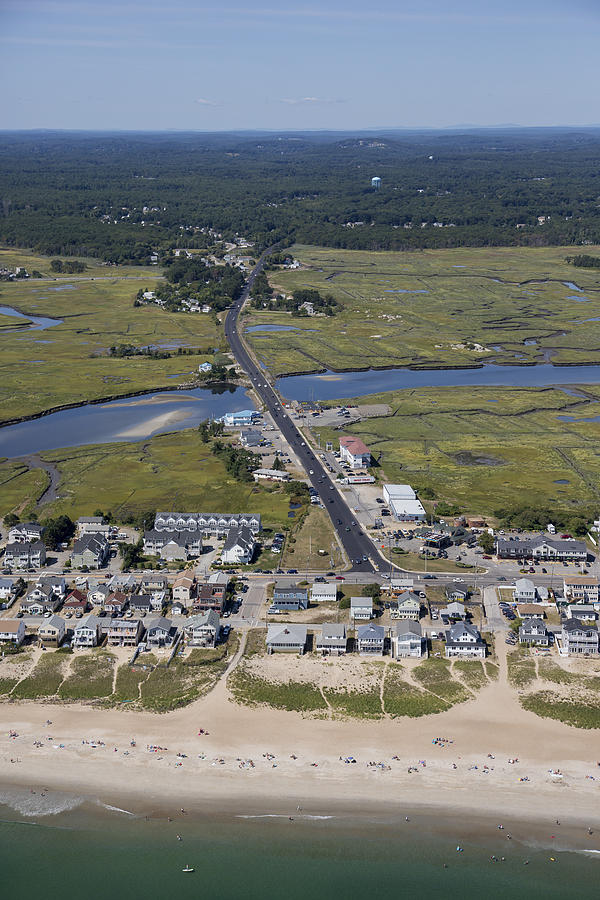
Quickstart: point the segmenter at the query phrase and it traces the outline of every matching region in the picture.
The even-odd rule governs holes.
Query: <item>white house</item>
[[[334,583],[320,583],[314,582],[311,588],[311,601],[316,603],[325,602],[335,602],[337,598],[337,585]]]
[[[15,579],[7,577],[0,577],[0,608],[7,608],[13,600],[15,595],[16,589],[15,587],[16,583]]]
[[[371,463],[371,453],[361,439],[352,436],[344,436],[339,439],[340,453],[340,458],[343,462],[347,462],[352,469],[357,469],[369,467]]]
[[[254,553],[255,545],[254,535],[248,527],[244,526],[238,528],[232,528],[228,533],[221,554],[221,562],[225,564],[245,564],[251,561]]]
[[[147,627],[146,643],[150,646],[159,647],[171,647],[177,636],[178,630],[173,624],[172,621],[163,617],[158,617],[148,622]]]
[[[447,634],[447,638],[445,648],[445,658],[459,657],[468,658],[485,658],[486,654],[487,646],[476,627],[463,621],[451,626]]]
[[[78,648],[87,648],[97,646],[101,620],[97,617],[90,614],[81,619],[75,626],[73,630],[73,647]]]
[[[325,623],[321,626],[321,630],[316,642],[316,650],[324,656],[328,655],[335,656],[345,654],[347,645],[347,639],[346,626],[342,623]]]
[[[26,630],[25,625],[22,619],[0,619],[0,643],[13,643],[17,646],[20,646],[24,639]]]
[[[307,636],[307,627],[303,625],[289,623],[280,625],[278,624],[268,626],[266,645],[268,653],[279,652],[293,652],[303,654],[305,649]]]
[[[220,420],[227,427],[239,427],[252,425],[261,415],[254,410],[243,410],[239,411],[226,413]]]
[[[598,604],[599,600],[599,582],[597,577],[593,576],[565,576],[563,579],[563,589],[565,598],[574,603],[587,603]]]
[[[184,633],[187,645],[194,647],[214,647],[218,639],[220,630],[220,619],[218,613],[214,610],[208,610],[207,612],[193,617],[186,622],[184,628]]]
[[[397,623],[392,632],[391,644],[392,646],[392,656],[395,658],[421,658],[427,655],[427,643],[422,634],[422,629],[419,622],[410,619],[406,619]]]
[[[373,612],[373,601],[371,597],[350,597],[350,618],[353,620],[368,620],[372,618]]]
[[[530,579],[520,578],[515,581],[515,589],[513,593],[513,597],[516,602],[534,602],[536,597],[536,589],[534,584]]]
[[[19,523],[11,528],[8,533],[8,543],[17,542],[33,542],[41,540],[42,535],[44,528],[36,522],[27,522],[25,523]]]
[[[253,471],[253,476],[256,481],[266,480],[280,482],[285,482],[290,480],[290,475],[287,471],[261,468]]]

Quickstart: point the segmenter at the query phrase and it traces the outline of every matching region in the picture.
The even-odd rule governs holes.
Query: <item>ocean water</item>
[[[0,850],[3,896],[27,900],[41,896],[50,900],[149,898],[175,896],[182,899],[208,897],[212,900],[274,900],[281,897],[291,900],[348,900],[385,897],[445,898],[452,900],[480,897],[510,900],[546,900],[597,897],[600,855],[549,848],[523,838],[510,841],[492,825],[464,835],[465,818],[440,820],[414,812],[407,823],[402,815],[394,818],[353,817],[347,814],[312,816],[295,811],[291,822],[287,815],[222,815],[215,817],[174,814],[170,824],[164,813],[144,817],[119,808],[56,795],[42,800],[43,815],[35,813],[35,801],[23,805],[23,800],[0,806]],[[195,873],[181,872],[188,863]],[[457,840],[464,851],[456,852]]]

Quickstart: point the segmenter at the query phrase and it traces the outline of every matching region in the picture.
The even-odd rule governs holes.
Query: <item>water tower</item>
[[[380,190],[381,186],[381,178],[377,176],[376,176],[371,179],[371,187],[376,191]]]

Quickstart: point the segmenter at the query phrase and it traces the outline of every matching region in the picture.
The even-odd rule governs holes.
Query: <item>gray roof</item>
[[[104,518],[99,516],[95,516],[87,517],[83,516],[78,518],[76,522],[83,524],[104,524]]]
[[[543,630],[545,633],[547,630],[546,626],[542,618],[537,617],[529,617],[524,619],[519,629],[520,630],[529,631],[527,630],[536,629],[536,631]]]
[[[467,633],[478,641],[482,641],[481,636],[477,628],[471,624],[463,622],[459,622],[449,628],[449,641],[455,641]]]
[[[268,626],[267,637],[267,644],[298,644],[304,646],[306,642],[307,634],[307,626],[298,624],[288,623],[286,624],[273,624]]]
[[[593,631],[597,632],[597,627],[591,624],[582,622],[576,618],[572,618],[566,620],[563,624],[563,631],[567,632],[583,630],[581,631]]]
[[[100,535],[94,534],[86,534],[74,542],[73,549],[73,553],[78,554],[89,550],[94,553],[100,554],[104,553],[107,545],[106,539]]]
[[[98,617],[92,614],[84,616],[78,623],[76,623],[73,629],[75,633],[76,632],[81,629],[86,628],[97,628],[100,621]]]
[[[56,615],[52,615],[52,616],[40,623],[40,628],[48,626],[51,626],[59,629],[61,625],[65,625],[64,621],[61,617]]]
[[[379,640],[383,641],[385,636],[385,630],[383,626],[371,624],[367,624],[358,627],[357,632],[358,641],[367,640]]]
[[[152,630],[157,628],[165,630],[167,632],[169,632],[173,626],[172,621],[163,617],[156,617],[147,623],[146,627],[148,632]]]
[[[346,626],[342,623],[324,623],[321,628],[321,636],[320,640],[324,641],[341,640],[346,640]]]
[[[408,619],[398,621],[395,627],[396,633],[396,637],[399,638],[407,636],[415,636],[422,637],[422,631],[421,624],[416,621]]]
[[[497,543],[498,549],[504,549],[509,548],[530,551],[543,544],[547,545],[558,551],[575,552],[587,552],[587,548],[585,542],[576,540],[558,539],[541,535],[538,537],[527,539],[510,541],[506,539],[498,538]]]
[[[373,608],[373,601],[372,597],[351,597],[350,600],[351,608],[368,607]]]
[[[185,622],[184,627],[186,630],[199,627],[211,626],[218,630],[220,623],[219,614],[214,610],[210,610],[202,614],[197,615],[189,619]]]
[[[238,528],[234,527],[229,530],[223,547],[223,551],[229,550],[239,545],[243,548],[248,549],[254,545],[254,536],[252,531],[246,526],[242,526]]]

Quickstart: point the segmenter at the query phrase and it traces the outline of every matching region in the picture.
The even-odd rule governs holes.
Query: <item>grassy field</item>
[[[139,288],[151,289],[162,276],[156,268],[99,266],[95,261],[88,261],[89,267],[83,275],[55,276],[50,272],[49,259],[20,252],[0,250],[0,266],[25,265],[30,272],[36,269],[48,277],[0,283],[0,306],[12,307],[24,313],[62,319],[63,323],[42,330],[10,329],[24,320],[0,315],[0,373],[3,389],[0,399],[0,421],[23,415],[34,414],[58,405],[111,396],[183,382],[210,354],[176,356],[161,361],[140,357],[129,359],[109,358],[105,353],[110,346],[121,343],[137,346],[168,345],[165,349],[181,347],[206,349],[225,346],[221,328],[212,315],[170,313],[151,305],[134,308],[134,300]]]
[[[20,513],[28,504],[38,499],[49,484],[48,474],[39,469],[31,469],[26,465],[5,460],[0,462],[0,518],[10,512]]]
[[[159,435],[143,442],[106,444],[46,452],[43,457],[56,465],[60,473],[59,495],[60,499],[44,507],[44,514],[68,514],[74,519],[81,515],[90,515],[100,504],[105,511],[110,509],[117,517],[146,510],[164,508],[204,509],[210,511],[244,512],[248,511],[261,513],[265,527],[271,523],[279,528],[288,526],[289,497],[281,488],[237,481],[227,473],[222,462],[210,453],[206,445],[201,442],[196,431],[191,429],[172,434]]]
[[[325,509],[310,507],[304,520],[294,537],[287,541],[282,560],[279,565],[284,569],[290,567],[297,568],[300,572],[306,569],[321,571],[327,571],[343,565],[343,558],[334,534],[331,521]],[[319,554],[319,550],[327,550],[326,555]]]
[[[445,701],[450,705],[467,700],[472,695],[460,683],[452,678],[450,670],[450,664],[447,660],[430,657],[415,668],[412,673],[415,679],[425,688],[437,697]]]
[[[490,514],[496,509],[518,505],[574,507],[600,500],[600,453],[598,449],[600,422],[592,420],[600,415],[600,387],[587,385],[574,391],[545,388],[476,387],[426,388],[373,395],[367,401],[389,403],[391,415],[367,419],[351,427],[351,433],[365,441],[378,463],[381,479],[429,489],[435,499],[457,504],[465,511]],[[321,441],[332,440],[336,449],[341,432],[321,427]]]
[[[473,365],[483,361],[516,362],[542,362],[552,353],[555,362],[600,362],[600,322],[588,321],[600,315],[600,273],[590,269],[576,269],[565,262],[565,257],[574,253],[573,248],[489,248],[376,253],[296,246],[292,252],[307,268],[268,273],[272,287],[287,292],[306,287],[332,294],[345,308],[333,318],[290,318],[290,314],[252,311],[245,324],[289,324],[298,329],[290,332],[255,332],[248,336],[259,357],[275,375],[323,368],[348,369],[369,366],[424,366]],[[564,282],[575,282],[581,292],[567,286]],[[598,248],[585,248],[592,255],[598,255]]]

